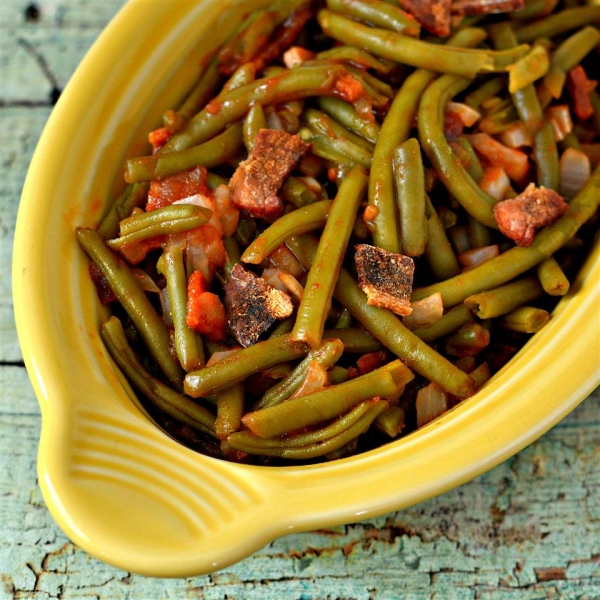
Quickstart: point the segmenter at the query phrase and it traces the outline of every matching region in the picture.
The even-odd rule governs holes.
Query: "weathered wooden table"
[[[38,407],[24,368],[14,325],[11,298],[11,255],[14,226],[22,184],[34,146],[56,99],[81,57],[124,0],[4,0],[0,5],[1,124],[0,163],[0,570],[0,599],[109,598],[130,600],[168,598],[244,599],[397,598],[416,599],[491,598],[504,600],[549,598],[600,599],[600,395],[597,391],[561,423],[522,452],[476,480],[418,506],[366,522],[286,537],[274,542],[237,565],[211,575],[189,579],[165,580],[140,577],[108,566],[86,555],[67,540],[48,514],[37,486],[35,466],[40,420]]]

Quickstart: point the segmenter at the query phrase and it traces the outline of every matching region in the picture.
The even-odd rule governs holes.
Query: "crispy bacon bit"
[[[523,0],[453,0],[452,7],[452,13],[459,15],[475,15],[492,14],[522,10],[525,4]]]
[[[149,190],[146,211],[169,205],[178,200],[198,194],[208,195],[209,190],[206,184],[206,169],[202,166],[198,166],[193,169],[174,175],[168,177],[162,180],[155,180],[151,182]]]
[[[437,36],[444,37],[450,36],[451,18],[451,0],[400,0],[400,5],[407,11],[420,23],[423,28]]]
[[[283,204],[277,193],[292,170],[310,147],[297,135],[293,135],[279,130],[261,129],[255,138],[254,145],[247,159],[241,163],[230,180],[231,199],[234,205],[249,212],[252,216],[269,220],[278,217],[282,212]]]
[[[100,269],[95,263],[91,263],[89,267],[89,272],[92,280],[97,290],[98,296],[102,305],[105,305],[117,299],[116,295]]]
[[[227,319],[224,307],[217,295],[207,291],[207,284],[205,279],[201,272],[195,270],[190,276],[188,282],[187,295],[187,305],[186,322],[188,326],[210,341],[221,341],[225,339],[227,326]]]
[[[289,295],[268,285],[265,280],[244,269],[242,265],[238,263],[232,268],[230,280],[224,287],[225,291],[225,305],[227,310],[229,327],[233,335],[241,346],[247,347],[257,342],[261,334],[265,332],[278,319],[282,319],[290,315],[293,310],[293,305]]]
[[[598,82],[588,79],[585,71],[581,65],[580,65],[568,72],[567,87],[573,101],[573,108],[575,113],[580,119],[585,120],[591,117],[594,113],[594,109],[590,99],[590,93],[596,86]]]
[[[355,246],[356,251],[355,260],[358,276],[358,285],[368,298],[368,304],[388,309],[401,316],[409,315],[412,311],[410,303],[414,271],[414,261],[409,257],[391,252],[366,244],[360,244]]]
[[[552,224],[568,210],[568,205],[560,195],[554,191],[543,187],[537,188],[532,182],[520,195],[515,198],[502,201],[494,206],[494,217],[502,233],[513,240],[519,246],[530,246],[533,241],[536,229]]]

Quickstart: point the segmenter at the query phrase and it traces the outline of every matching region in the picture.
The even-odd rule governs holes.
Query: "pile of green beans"
[[[368,451],[417,429],[417,398],[425,386],[438,386],[451,408],[476,393],[550,319],[556,302],[574,292],[570,285],[594,239],[600,194],[600,101],[592,83],[586,91],[593,114],[579,115],[569,73],[581,67],[592,82],[600,79],[600,7],[592,0],[526,0],[523,11],[454,19],[450,38],[438,39],[396,3],[385,0],[297,0],[266,3],[252,0],[221,29],[213,31],[220,49],[198,57],[198,81],[179,107],[166,107],[161,125],[168,135],[166,143],[148,155],[128,158],[122,172],[126,185],[95,228],[78,228],[77,239],[90,260],[95,283],[107,294],[113,316],[100,328],[105,346],[157,425],[189,447],[218,458],[261,465],[283,465],[328,461]],[[193,268],[188,234],[219,218],[209,206],[251,151],[259,130],[279,127],[311,144],[278,192],[284,206],[280,217],[269,222],[240,211],[236,226],[222,235],[227,259],[206,285],[222,302],[236,263],[259,276],[274,268],[294,303],[293,315],[277,322],[249,347],[240,347],[231,331],[219,342],[191,328],[187,320],[189,279]],[[529,183],[561,192],[562,157],[567,149],[576,151],[591,174],[569,198],[568,212],[537,232],[531,246],[518,246],[500,232],[493,206],[520,193]],[[357,243],[413,258],[415,269],[410,314],[402,317],[367,300],[353,256]],[[484,133],[502,143],[515,128],[524,135],[516,150],[527,159],[526,178],[508,181],[499,197],[485,183],[497,164],[482,154],[472,134]],[[178,203],[149,210],[145,207],[154,184],[200,167],[206,175],[207,204]],[[550,115],[555,107],[567,107],[570,123],[563,133]],[[146,245],[145,258],[133,265],[127,248]],[[448,106],[476,117],[457,126]]]

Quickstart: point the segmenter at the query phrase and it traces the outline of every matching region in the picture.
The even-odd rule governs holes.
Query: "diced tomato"
[[[208,196],[210,192],[206,184],[206,169],[200,165],[193,169],[168,177],[162,180],[155,180],[150,185],[146,210],[149,211],[160,207],[167,206],[178,200],[198,194],[200,194]]]
[[[172,136],[172,133],[165,127],[161,127],[149,133],[148,138],[149,143],[153,146],[153,152],[160,148],[166,144]]]
[[[598,82],[588,79],[585,71],[581,65],[568,72],[568,77],[567,86],[573,102],[573,108],[575,113],[580,119],[585,120],[591,117],[594,113],[594,109],[590,97],[590,93],[596,86]]]
[[[225,309],[218,296],[210,292],[206,291],[207,282],[201,272],[195,270],[188,279],[188,292],[186,322],[189,327],[203,336],[210,341],[220,341],[226,338],[227,324],[227,318]]]

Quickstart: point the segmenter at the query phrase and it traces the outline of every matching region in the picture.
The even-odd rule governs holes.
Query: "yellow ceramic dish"
[[[94,556],[126,570],[157,576],[189,576],[213,571],[240,560],[274,538],[292,532],[356,521],[393,511],[441,493],[489,469],[527,445],[561,419],[599,384],[600,253],[597,248],[573,290],[559,305],[552,320],[480,393],[418,432],[372,452],[324,465],[289,468],[250,467],[211,459],[183,447],[154,426],[139,407],[129,387],[110,360],[99,338],[98,327],[105,315],[97,303],[86,260],[74,237],[75,226],[95,224],[107,199],[115,196],[109,184],[117,179],[125,156],[140,150],[144,132],[154,126],[164,107],[175,105],[193,70],[188,58],[198,40],[207,45],[205,34],[225,22],[233,1],[164,2],[131,0],[98,40],[77,71],[51,117],[30,167],[18,218],[14,258],[14,305],[24,358],[41,407],[43,424],[38,458],[39,480],[46,503],[57,522],[74,542]]]

